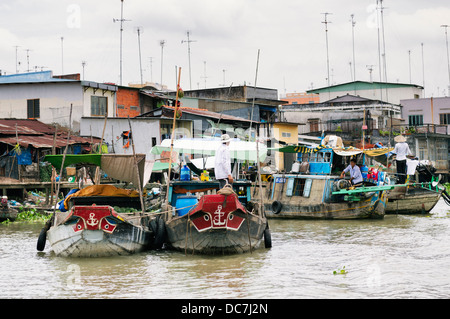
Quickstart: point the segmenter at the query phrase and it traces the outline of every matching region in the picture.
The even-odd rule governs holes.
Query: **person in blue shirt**
[[[345,174],[345,173],[349,172],[350,174],[350,181],[352,184],[353,185],[361,184],[363,181],[362,175],[360,169],[356,164],[356,159],[352,158],[350,161],[350,165],[341,172],[340,178],[343,178]]]

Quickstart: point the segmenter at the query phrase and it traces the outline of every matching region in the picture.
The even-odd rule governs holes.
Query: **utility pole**
[[[191,72],[191,68],[190,51],[190,43],[192,42],[196,42],[196,40],[190,40],[190,33],[191,32],[187,31],[187,42],[186,40],[182,40],[181,43],[187,43],[188,45],[188,54],[189,70],[190,86],[190,90],[192,90]]]
[[[150,82],[153,82],[152,71],[152,69],[153,57],[149,57],[150,67]]]
[[[422,71],[423,81],[423,85],[422,85],[424,89],[423,93],[423,97],[427,96],[425,94],[425,75],[424,58],[424,45],[425,44],[421,43],[422,59]]]
[[[18,68],[18,64],[20,64],[20,62],[18,62],[18,58],[17,51],[20,46],[16,46],[18,45],[14,46],[15,48],[15,53],[16,69],[16,73],[19,73]]]
[[[27,72],[30,72],[31,71],[29,65],[29,51],[32,51],[29,49],[24,50],[27,52]]]
[[[140,33],[143,32],[142,27],[138,27],[140,26],[136,27],[136,31],[138,36],[138,40],[139,56],[140,71],[141,85],[143,85],[143,76],[142,69],[141,52],[140,37]]]
[[[81,65],[82,63],[83,75],[83,80],[85,80],[85,67],[87,63],[85,62],[87,61],[82,61]]]
[[[326,40],[326,45],[327,63],[327,83],[329,87],[330,85],[330,80],[329,61],[329,57],[328,38],[328,24],[331,23],[331,22],[327,20],[327,16],[333,13],[331,13],[326,12],[321,14],[324,14],[324,20],[325,21],[321,22],[325,24]]]
[[[445,30],[446,42],[447,55],[448,69],[449,82],[448,87],[448,94],[450,97],[450,65],[449,52],[448,39],[447,28],[450,26],[448,25],[441,25],[442,28],[443,26]]]
[[[63,43],[64,37],[61,36],[61,63],[62,69],[61,73],[63,76],[64,72],[64,56]]]
[[[122,84],[122,40],[123,26],[123,22],[126,21],[130,21],[132,20],[127,20],[123,18],[123,1],[125,0],[121,0],[121,18],[119,19],[113,19],[114,24],[115,22],[120,21],[120,69],[119,82],[121,86]]]
[[[409,80],[410,84],[412,84],[411,73],[411,50],[408,50],[409,66]]]
[[[370,82],[373,82],[372,77],[373,65],[366,65],[366,66],[369,71],[370,78]]]
[[[208,78],[206,74],[206,61],[204,61],[204,76],[201,78],[204,78],[205,86],[205,90],[207,86],[206,83],[206,79]]]
[[[161,50],[161,84],[160,82],[161,86],[161,91],[163,87],[162,80],[163,82],[163,52],[164,46],[166,42],[165,40],[161,40],[160,42]]]
[[[354,29],[356,22],[355,20],[354,22],[354,14],[351,14],[352,32],[352,38],[353,56],[353,80],[356,81],[356,71],[355,54],[355,50],[354,33]]]

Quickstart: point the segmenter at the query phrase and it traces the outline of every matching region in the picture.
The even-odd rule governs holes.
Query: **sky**
[[[450,3],[446,0],[383,0],[384,50],[380,14],[377,10],[377,0],[269,0],[123,0],[122,58],[122,84],[140,83],[142,66],[143,81],[162,83],[172,89],[176,87],[178,71],[181,67],[180,85],[184,90],[246,84],[275,89],[282,96],[286,93],[300,92],[333,84],[345,83],[354,80],[368,80],[418,84],[425,87],[425,96],[446,96],[450,87],[445,30],[441,25],[450,25]],[[0,69],[3,75],[30,70],[52,70],[54,75],[76,73],[83,75],[82,61],[85,61],[84,80],[120,83],[120,24],[121,0],[1,0],[0,5]],[[327,11],[328,33],[323,23]],[[192,42],[187,42],[187,30]],[[353,13],[355,25],[350,21]],[[326,34],[328,38],[328,52],[326,46]],[[385,59],[379,56],[385,51]]]

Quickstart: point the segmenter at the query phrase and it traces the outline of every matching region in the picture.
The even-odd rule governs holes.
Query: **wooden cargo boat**
[[[111,185],[102,184],[88,186],[66,197],[64,201],[64,209],[54,213],[52,217],[41,232],[38,241],[38,250],[43,250],[47,236],[53,250],[57,256],[72,257],[99,257],[112,256],[136,253],[150,248],[155,242],[157,225],[155,219],[144,213],[142,194],[134,190],[121,189]],[[142,183],[142,178],[136,176],[137,172],[143,172],[145,155],[139,154],[137,165],[141,168],[137,171],[133,169],[136,158],[125,155],[100,155],[78,156],[73,155],[67,163],[93,163],[100,164],[105,172],[112,177],[119,175],[122,180],[131,181],[135,183]],[[60,158],[45,157],[50,162],[57,163]],[[121,207],[129,207],[123,211],[130,211],[125,213],[116,211]],[[135,209],[141,207],[141,212]]]
[[[196,254],[231,254],[249,252],[259,248],[264,240],[264,247],[271,248],[271,238],[267,220],[262,206],[250,200],[250,189],[251,183],[247,181],[237,181],[233,183],[234,191],[230,191],[226,188],[216,194],[201,194],[207,192],[214,192],[218,190],[219,186],[217,181],[204,182],[196,181],[176,181],[171,183],[169,191],[169,201],[174,210],[167,218],[165,225],[167,236],[167,243],[170,248]],[[186,195],[188,193],[194,195]]]
[[[443,194],[443,189],[432,187],[425,188],[419,186],[415,187],[411,185],[409,188],[405,187],[395,187],[395,189],[388,191],[387,196],[388,199],[386,205],[386,214],[427,214],[433,209]]]
[[[385,175],[380,173],[380,179],[371,183],[366,183],[361,187],[342,187],[342,181],[338,175],[347,165],[346,158],[366,153],[367,150],[352,149],[346,150],[319,145],[315,146],[288,146],[278,150],[287,153],[295,153],[296,158],[301,164],[295,171],[288,174],[273,174],[273,179],[268,186],[264,195],[267,218],[325,219],[379,219],[384,217],[386,205],[386,191],[394,187],[385,184]],[[375,150],[373,154],[377,155],[388,150]],[[363,162],[363,157],[359,161]]]

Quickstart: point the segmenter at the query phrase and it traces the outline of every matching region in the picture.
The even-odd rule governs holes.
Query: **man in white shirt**
[[[362,175],[360,169],[356,164],[356,161],[353,157],[350,161],[350,165],[341,172],[340,178],[343,178],[345,174],[345,173],[350,172],[350,182],[354,185],[362,183],[363,181]]]
[[[394,138],[394,141],[397,142],[393,151],[396,155],[396,160],[397,172],[398,180],[399,184],[404,184],[406,180],[407,166],[407,156],[412,154],[404,136],[400,135]]]
[[[227,183],[232,185],[233,181],[233,178],[231,174],[231,165],[229,145],[231,140],[229,134],[223,134],[221,137],[221,144],[217,150],[215,154],[215,165],[214,169],[215,173],[215,177],[219,182],[220,189],[224,187]]]

